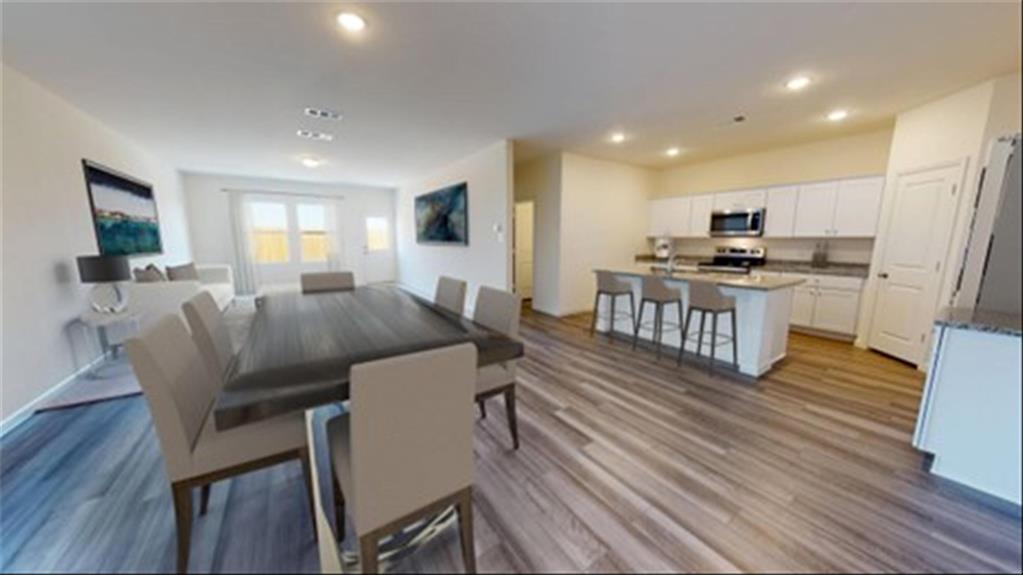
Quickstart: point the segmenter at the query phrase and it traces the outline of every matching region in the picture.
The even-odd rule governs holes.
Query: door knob
[[[885,272],[880,272],[877,277],[881,279],[887,279],[889,278],[889,274]]]

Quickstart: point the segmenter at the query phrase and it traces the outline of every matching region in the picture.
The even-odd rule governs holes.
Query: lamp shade
[[[131,280],[131,273],[128,258],[124,256],[78,256],[77,265],[81,282],[86,283],[107,283]]]

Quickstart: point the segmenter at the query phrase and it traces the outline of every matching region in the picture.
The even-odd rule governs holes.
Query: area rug
[[[142,392],[125,354],[121,352],[116,358],[110,358],[98,365],[88,373],[80,375],[54,396],[46,399],[34,410],[38,412],[62,409],[137,395]],[[252,298],[236,298],[235,303],[225,311],[224,316],[236,352],[246,339],[255,311]]]

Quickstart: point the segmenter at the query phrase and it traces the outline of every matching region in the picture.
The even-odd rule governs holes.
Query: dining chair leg
[[[677,363],[681,367],[685,348],[687,341],[689,328],[693,311],[691,307],[686,312],[685,319],[682,323],[682,330],[680,338],[680,346]]]
[[[192,491],[190,487],[182,483],[172,484],[172,491],[177,531],[177,545],[176,568],[178,573],[187,573],[188,569],[190,546],[190,537],[192,518]]]
[[[316,516],[315,512],[316,506],[313,490],[311,459],[308,447],[304,447],[299,450],[299,458],[301,463],[303,476],[307,495],[312,532],[315,539],[316,529]]]
[[[639,313],[637,318],[635,324],[634,336],[632,349],[635,351],[637,347],[639,332],[641,327],[643,314],[647,300],[642,298],[639,308]]]
[[[344,540],[346,527],[345,500],[336,475],[332,470],[332,476],[335,518],[335,533],[339,544]]]
[[[478,400],[478,404],[481,414],[481,419],[486,419],[487,415],[485,400]]]
[[[515,451],[519,449],[519,441],[517,423],[515,387],[515,386],[513,383],[504,393],[508,425]]]
[[[718,313],[714,312],[712,316],[712,324],[710,348],[709,361],[709,371],[713,372],[715,368],[715,362],[717,342]]]
[[[599,303],[601,294],[602,293],[598,291],[595,296],[592,315],[590,330],[590,336],[592,337],[595,333],[595,329],[598,315],[599,311]]]
[[[738,352],[737,339],[738,339],[736,310],[732,309],[730,313],[731,315],[732,337],[733,364],[736,369],[738,369]]]
[[[462,492],[456,505],[456,509],[458,517],[460,540],[465,572],[471,574],[476,574],[476,559],[475,555],[473,521],[472,492],[472,488],[467,488]]]
[[[374,574],[378,573],[378,541],[375,533],[360,537],[359,544],[362,573],[367,574]]]
[[[204,516],[207,512],[208,506],[211,490],[211,484],[207,484],[202,486],[201,490],[200,505],[200,516]]]

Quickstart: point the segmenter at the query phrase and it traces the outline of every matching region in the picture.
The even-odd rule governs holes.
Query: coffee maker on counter
[[[673,246],[673,238],[662,237],[660,238],[655,238],[653,251],[656,258],[663,259],[670,257]]]

